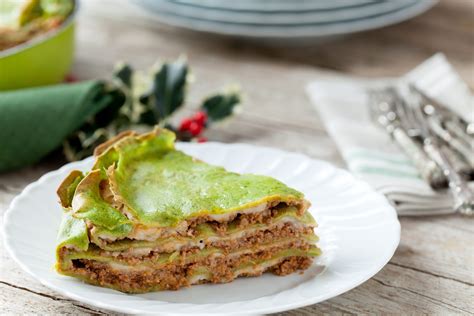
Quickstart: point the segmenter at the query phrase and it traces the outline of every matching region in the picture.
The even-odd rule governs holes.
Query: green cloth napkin
[[[0,92],[0,172],[6,171],[35,163],[43,157],[61,145],[64,139],[77,129],[89,118],[102,109],[116,102],[123,102],[123,95],[106,89],[104,82],[100,81],[83,81],[83,82]]]

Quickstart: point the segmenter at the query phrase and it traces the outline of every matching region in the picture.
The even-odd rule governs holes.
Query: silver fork
[[[415,92],[434,107],[438,111],[442,112],[443,119],[443,123],[446,125],[446,129],[455,135],[469,146],[471,145],[474,140],[474,124],[470,124],[463,119],[459,115],[448,109],[442,104],[430,97],[415,85],[409,84],[410,89]]]
[[[413,163],[418,171],[422,179],[430,185],[434,189],[445,188],[447,181],[443,173],[436,163],[429,158],[414,138],[410,135],[410,131],[406,128],[407,122],[402,118],[403,114],[398,111],[401,109],[396,109],[397,97],[397,92],[392,88],[369,90],[370,102],[370,114],[373,121],[383,127],[405,153]]]
[[[408,84],[413,93],[419,95],[424,104],[423,109],[429,126],[433,133],[447,144],[454,150],[469,164],[470,168],[474,169],[474,155],[472,151],[474,142],[474,138],[466,132],[467,124],[459,117],[451,111],[449,111],[443,106],[428,96],[414,85]]]
[[[423,113],[424,107],[423,101],[420,95],[412,88],[410,88],[409,101],[410,104],[406,104],[405,109],[407,112],[411,112],[412,116],[417,121],[418,131],[423,140],[423,147],[428,156],[440,166],[448,181],[448,185],[453,197],[453,206],[454,210],[466,215],[473,215],[474,211],[474,193],[470,190],[466,181],[460,177],[445,154],[440,148],[437,138],[432,134],[427,121]]]

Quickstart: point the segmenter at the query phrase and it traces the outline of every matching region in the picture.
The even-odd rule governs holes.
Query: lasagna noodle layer
[[[59,252],[57,270],[64,274],[78,277],[90,283],[113,288],[127,292],[143,292],[162,289],[175,289],[193,284],[210,282],[215,283],[228,282],[239,276],[259,275],[267,270],[280,274],[297,269],[303,269],[311,262],[310,258],[319,255],[319,249],[314,245],[317,239],[311,226],[299,225],[299,221],[291,222],[282,220],[271,226],[260,225],[260,228],[249,231],[243,229],[233,236],[214,236],[203,245],[196,246],[180,244],[173,238],[168,239],[169,249],[163,246],[156,248],[141,248],[137,245],[138,241],[129,241],[127,246],[121,251],[106,251],[92,244],[87,251],[77,251],[63,247]],[[302,257],[289,263],[285,261],[287,257]],[[224,269],[225,275],[221,274],[209,273],[218,269]],[[139,280],[150,279],[153,284],[144,283]],[[278,260],[274,259],[274,254],[278,255]],[[177,274],[174,279],[169,276]],[[284,268],[288,266],[294,269]]]
[[[303,194],[289,187],[277,180],[266,176],[228,172],[224,168],[210,165],[176,150],[174,146],[174,135],[170,131],[157,129],[150,133],[140,135],[129,133],[120,137],[105,145],[102,150],[97,152],[97,159],[91,171],[86,174],[74,171],[65,179],[57,191],[64,208],[72,210],[76,218],[82,218],[96,226],[112,231],[125,225],[134,228],[138,225],[166,230],[181,228],[187,224],[192,227],[203,221],[227,222],[238,213],[257,213],[282,203],[295,207],[303,212],[307,207]]]
[[[101,221],[94,221],[94,218],[88,218],[89,225],[91,228],[91,234],[98,242],[102,239],[104,243],[123,239],[129,239],[153,241],[161,238],[177,236],[190,236],[195,235],[197,226],[204,224],[211,226],[218,234],[224,234],[230,229],[237,227],[243,229],[254,224],[270,224],[272,220],[279,217],[283,214],[290,212],[299,217],[303,216],[309,206],[309,202],[303,199],[291,201],[284,201],[277,198],[271,201],[262,203],[252,207],[236,211],[223,214],[206,214],[186,219],[171,227],[164,227],[145,225],[143,223],[134,221],[133,217],[129,218],[130,222],[128,225],[130,227],[127,233],[123,234],[121,225],[118,230],[103,228]],[[104,201],[111,206],[111,212],[116,212],[123,216],[130,216],[123,204],[118,205],[109,194],[102,193]]]
[[[319,252],[319,249],[315,246],[311,236],[306,236],[297,238],[284,238],[262,244],[256,244],[246,248],[240,248],[230,252],[225,249],[217,248],[204,248],[206,249],[193,248],[185,249],[171,253],[154,253],[144,256],[135,256],[133,257],[120,255],[112,255],[109,253],[105,253],[99,249],[92,249],[85,252],[80,252],[63,249],[59,254],[59,267],[63,270],[69,269],[73,264],[74,260],[84,259],[107,263],[109,263],[117,267],[138,268],[136,269],[147,268],[160,269],[170,264],[177,263],[186,263],[186,264],[198,262],[204,260],[209,257],[227,257],[232,258],[247,254],[257,253],[271,249],[277,251],[284,249],[303,249],[308,251],[313,254]]]
[[[301,269],[305,269],[309,267],[312,261],[312,257],[319,254],[319,250],[307,244],[297,245],[293,248],[288,248],[289,245],[264,249],[247,253],[243,252],[236,255],[209,255],[197,261],[173,261],[158,269],[154,267],[134,266],[124,265],[113,262],[103,262],[92,259],[74,259],[72,265],[66,270],[59,270],[64,274],[80,278],[86,282],[111,288],[130,293],[139,293],[166,289],[175,290],[189,285],[209,282],[214,283],[227,283],[240,276],[257,276],[268,270],[279,275],[285,275]]]
[[[271,234],[276,238],[282,234],[287,235],[291,233],[296,234],[304,232],[310,234],[316,224],[309,213],[305,213],[302,217],[298,217],[293,211],[289,210],[280,214],[280,216],[273,218],[270,223],[255,223],[248,226],[244,229],[240,227],[238,223],[227,227],[226,233],[224,234],[215,229],[214,225],[203,223],[195,227],[194,233],[190,235],[161,238],[152,241],[142,240],[124,239],[112,242],[105,242],[104,240],[91,236],[92,242],[102,249],[114,252],[131,250],[136,251],[143,250],[143,252],[150,251],[170,252],[178,250],[182,247],[190,246],[205,247],[220,244],[224,247],[227,242],[231,245],[236,240],[242,238],[252,238],[253,235],[261,235],[262,233]]]

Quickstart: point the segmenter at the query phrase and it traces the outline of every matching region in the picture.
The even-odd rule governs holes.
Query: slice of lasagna
[[[150,133],[139,135],[133,132],[124,133],[97,148],[95,164],[88,173],[73,171],[59,187],[58,193],[64,212],[58,238],[56,269],[59,273],[79,278],[90,283],[130,293],[138,293],[178,288],[207,282],[218,283],[229,282],[240,276],[257,276],[268,270],[281,276],[308,268],[320,251],[315,245],[317,238],[313,231],[316,223],[307,210],[309,205],[301,193],[270,177],[250,174],[237,174],[193,158],[174,148],[175,135],[168,130],[156,129]]]

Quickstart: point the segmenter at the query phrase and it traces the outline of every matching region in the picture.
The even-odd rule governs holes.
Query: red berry
[[[198,137],[197,140],[198,143],[203,143],[208,141],[209,140],[205,137],[201,136],[202,137]]]
[[[193,121],[191,119],[187,118],[186,118],[182,120],[180,126],[179,130],[182,131],[184,131],[189,130],[191,125],[192,125]]]
[[[195,114],[193,117],[194,120],[201,125],[204,125],[206,123],[207,119],[208,118],[206,113],[202,111],[200,111],[196,113]]]
[[[203,126],[198,123],[194,121],[190,124],[190,125],[188,129],[190,133],[194,136],[196,136],[200,134],[202,132]]]
[[[65,82],[70,83],[78,81],[78,80],[74,75],[70,74],[66,75],[66,76],[64,80]]]

